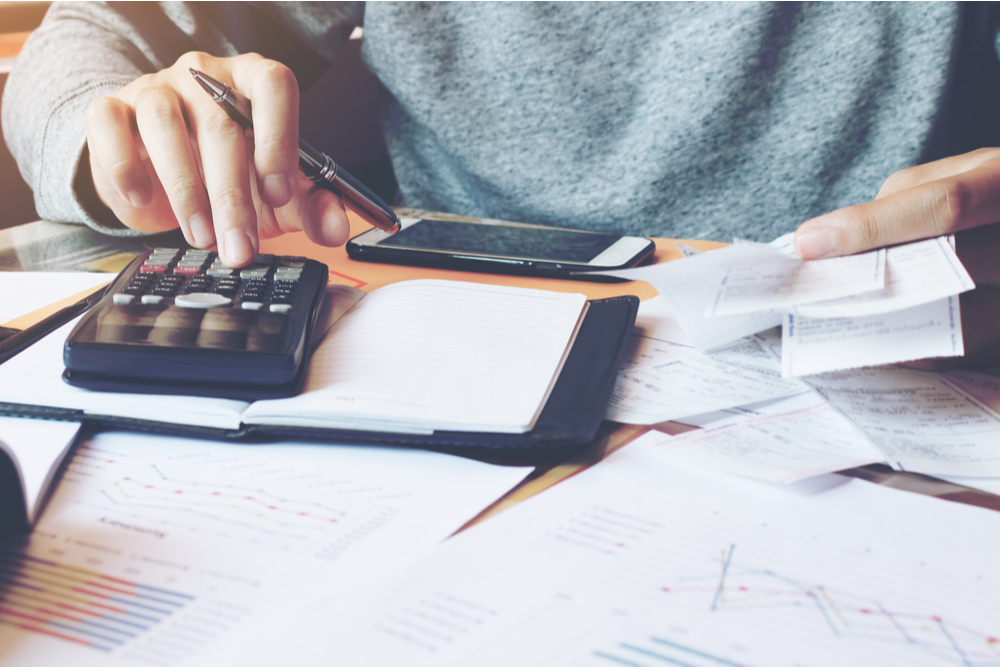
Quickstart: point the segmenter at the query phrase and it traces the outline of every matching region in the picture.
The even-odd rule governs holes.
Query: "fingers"
[[[185,110],[179,97],[171,86],[160,85],[141,88],[134,102],[136,126],[174,215],[184,232],[187,240],[195,247],[209,247],[216,241],[212,225],[212,209],[201,178],[199,166],[191,145]]]
[[[350,226],[345,208],[339,196],[334,193],[316,186],[300,172],[293,183],[294,193],[291,201],[286,206],[276,209],[261,205],[258,215],[258,227],[261,238],[267,238],[294,231],[303,231],[310,240],[319,245],[331,247],[343,245],[349,236]]]
[[[271,207],[281,207],[289,202],[293,193],[293,186],[298,170],[298,144],[299,90],[293,73],[282,64],[255,56],[232,59],[232,77],[235,87],[253,100],[252,108],[255,140],[254,163],[258,177],[258,185],[263,202]]]
[[[303,229],[309,238],[324,245],[344,244],[350,229],[342,203],[336,195],[315,188],[298,170],[298,115],[299,93],[295,78],[287,67],[254,54],[222,59],[190,52],[169,69],[139,78],[111,98],[98,99],[88,110],[88,139],[94,184],[99,196],[127,226],[143,231],[160,231],[180,225],[192,246],[205,248],[217,243],[222,260],[233,267],[245,266],[256,256],[260,237]],[[251,99],[254,132],[246,134],[190,76],[191,67],[232,85]]]
[[[230,267],[241,267],[252,261],[258,250],[257,218],[253,203],[250,181],[251,176],[247,162],[246,142],[242,128],[214,103],[209,106],[195,103],[188,105],[189,122],[197,143],[204,183],[211,206],[211,219],[221,258]],[[151,150],[151,159],[157,164]]]
[[[133,131],[133,120],[130,108],[123,101],[110,97],[102,97],[91,103],[86,110],[87,137],[93,162],[99,165],[103,175],[123,202],[129,202],[134,208],[142,208],[151,202],[151,187]],[[110,206],[112,202],[104,202]]]
[[[876,198],[877,199],[926,183],[969,171],[994,158],[1000,156],[1000,148],[984,148],[978,150],[901,170],[891,175],[882,186]]]
[[[910,187],[865,204],[843,208],[805,222],[795,234],[795,248],[803,259],[815,259],[849,254],[924,238],[933,237],[1000,221],[1000,157],[992,155],[967,171]]]

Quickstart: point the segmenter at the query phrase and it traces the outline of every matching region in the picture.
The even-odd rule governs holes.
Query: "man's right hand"
[[[343,203],[336,194],[316,187],[298,170],[298,85],[292,72],[282,64],[252,54],[223,59],[195,52],[183,55],[172,67],[139,78],[114,95],[93,100],[86,112],[90,165],[97,195],[126,226],[143,232],[160,232],[180,227],[190,245],[203,249],[217,244],[224,263],[235,268],[248,264],[257,254],[260,239],[301,230],[313,241],[326,247],[344,244],[350,229]],[[248,136],[194,80],[188,69],[197,69],[245,94],[252,102],[254,133]]]

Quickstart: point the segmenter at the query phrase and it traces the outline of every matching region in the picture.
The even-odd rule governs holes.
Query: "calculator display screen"
[[[380,246],[400,247],[506,257],[586,263],[592,260],[617,242],[621,237],[616,235],[488,224],[474,224],[433,220],[422,220],[379,242]]]

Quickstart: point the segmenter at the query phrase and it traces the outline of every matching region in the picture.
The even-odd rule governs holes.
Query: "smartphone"
[[[404,218],[399,232],[393,235],[374,228],[351,239],[347,245],[347,252],[353,259],[402,264],[413,264],[458,270],[543,275],[551,277],[571,277],[575,274],[634,266],[654,253],[655,245],[650,239],[501,221],[467,222]]]

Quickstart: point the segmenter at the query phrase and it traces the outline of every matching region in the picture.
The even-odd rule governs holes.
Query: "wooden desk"
[[[176,233],[143,239],[112,239],[78,226],[39,222],[8,230],[0,230],[0,269],[118,271],[147,246],[183,244],[182,238]],[[652,287],[642,282],[608,283],[496,275],[400,266],[355,261],[348,258],[344,248],[325,248],[313,244],[301,234],[290,234],[262,242],[261,251],[271,253],[308,256],[327,263],[331,271],[331,280],[368,290],[405,279],[438,278],[493,284],[499,283],[569,292],[581,292],[593,299],[632,293],[646,300],[656,295]],[[538,471],[513,491],[486,510],[470,524],[492,515],[584,469],[654,427],[607,424],[595,445],[585,454],[554,467]],[[1000,511],[1000,497],[922,475],[894,471],[885,466],[873,465],[840,473],[888,486]],[[57,309],[79,300],[86,293],[81,293],[5,324],[19,328],[26,327]],[[655,263],[679,259],[680,253],[669,239],[656,239]],[[30,244],[31,263],[24,257],[18,257],[19,265],[2,266],[5,252],[9,257]],[[370,228],[363,221],[351,215],[352,236]],[[666,432],[678,432],[691,428],[670,422],[654,426]],[[402,215],[462,219],[403,208]],[[696,248],[708,250],[725,244],[705,241],[684,241]]]

